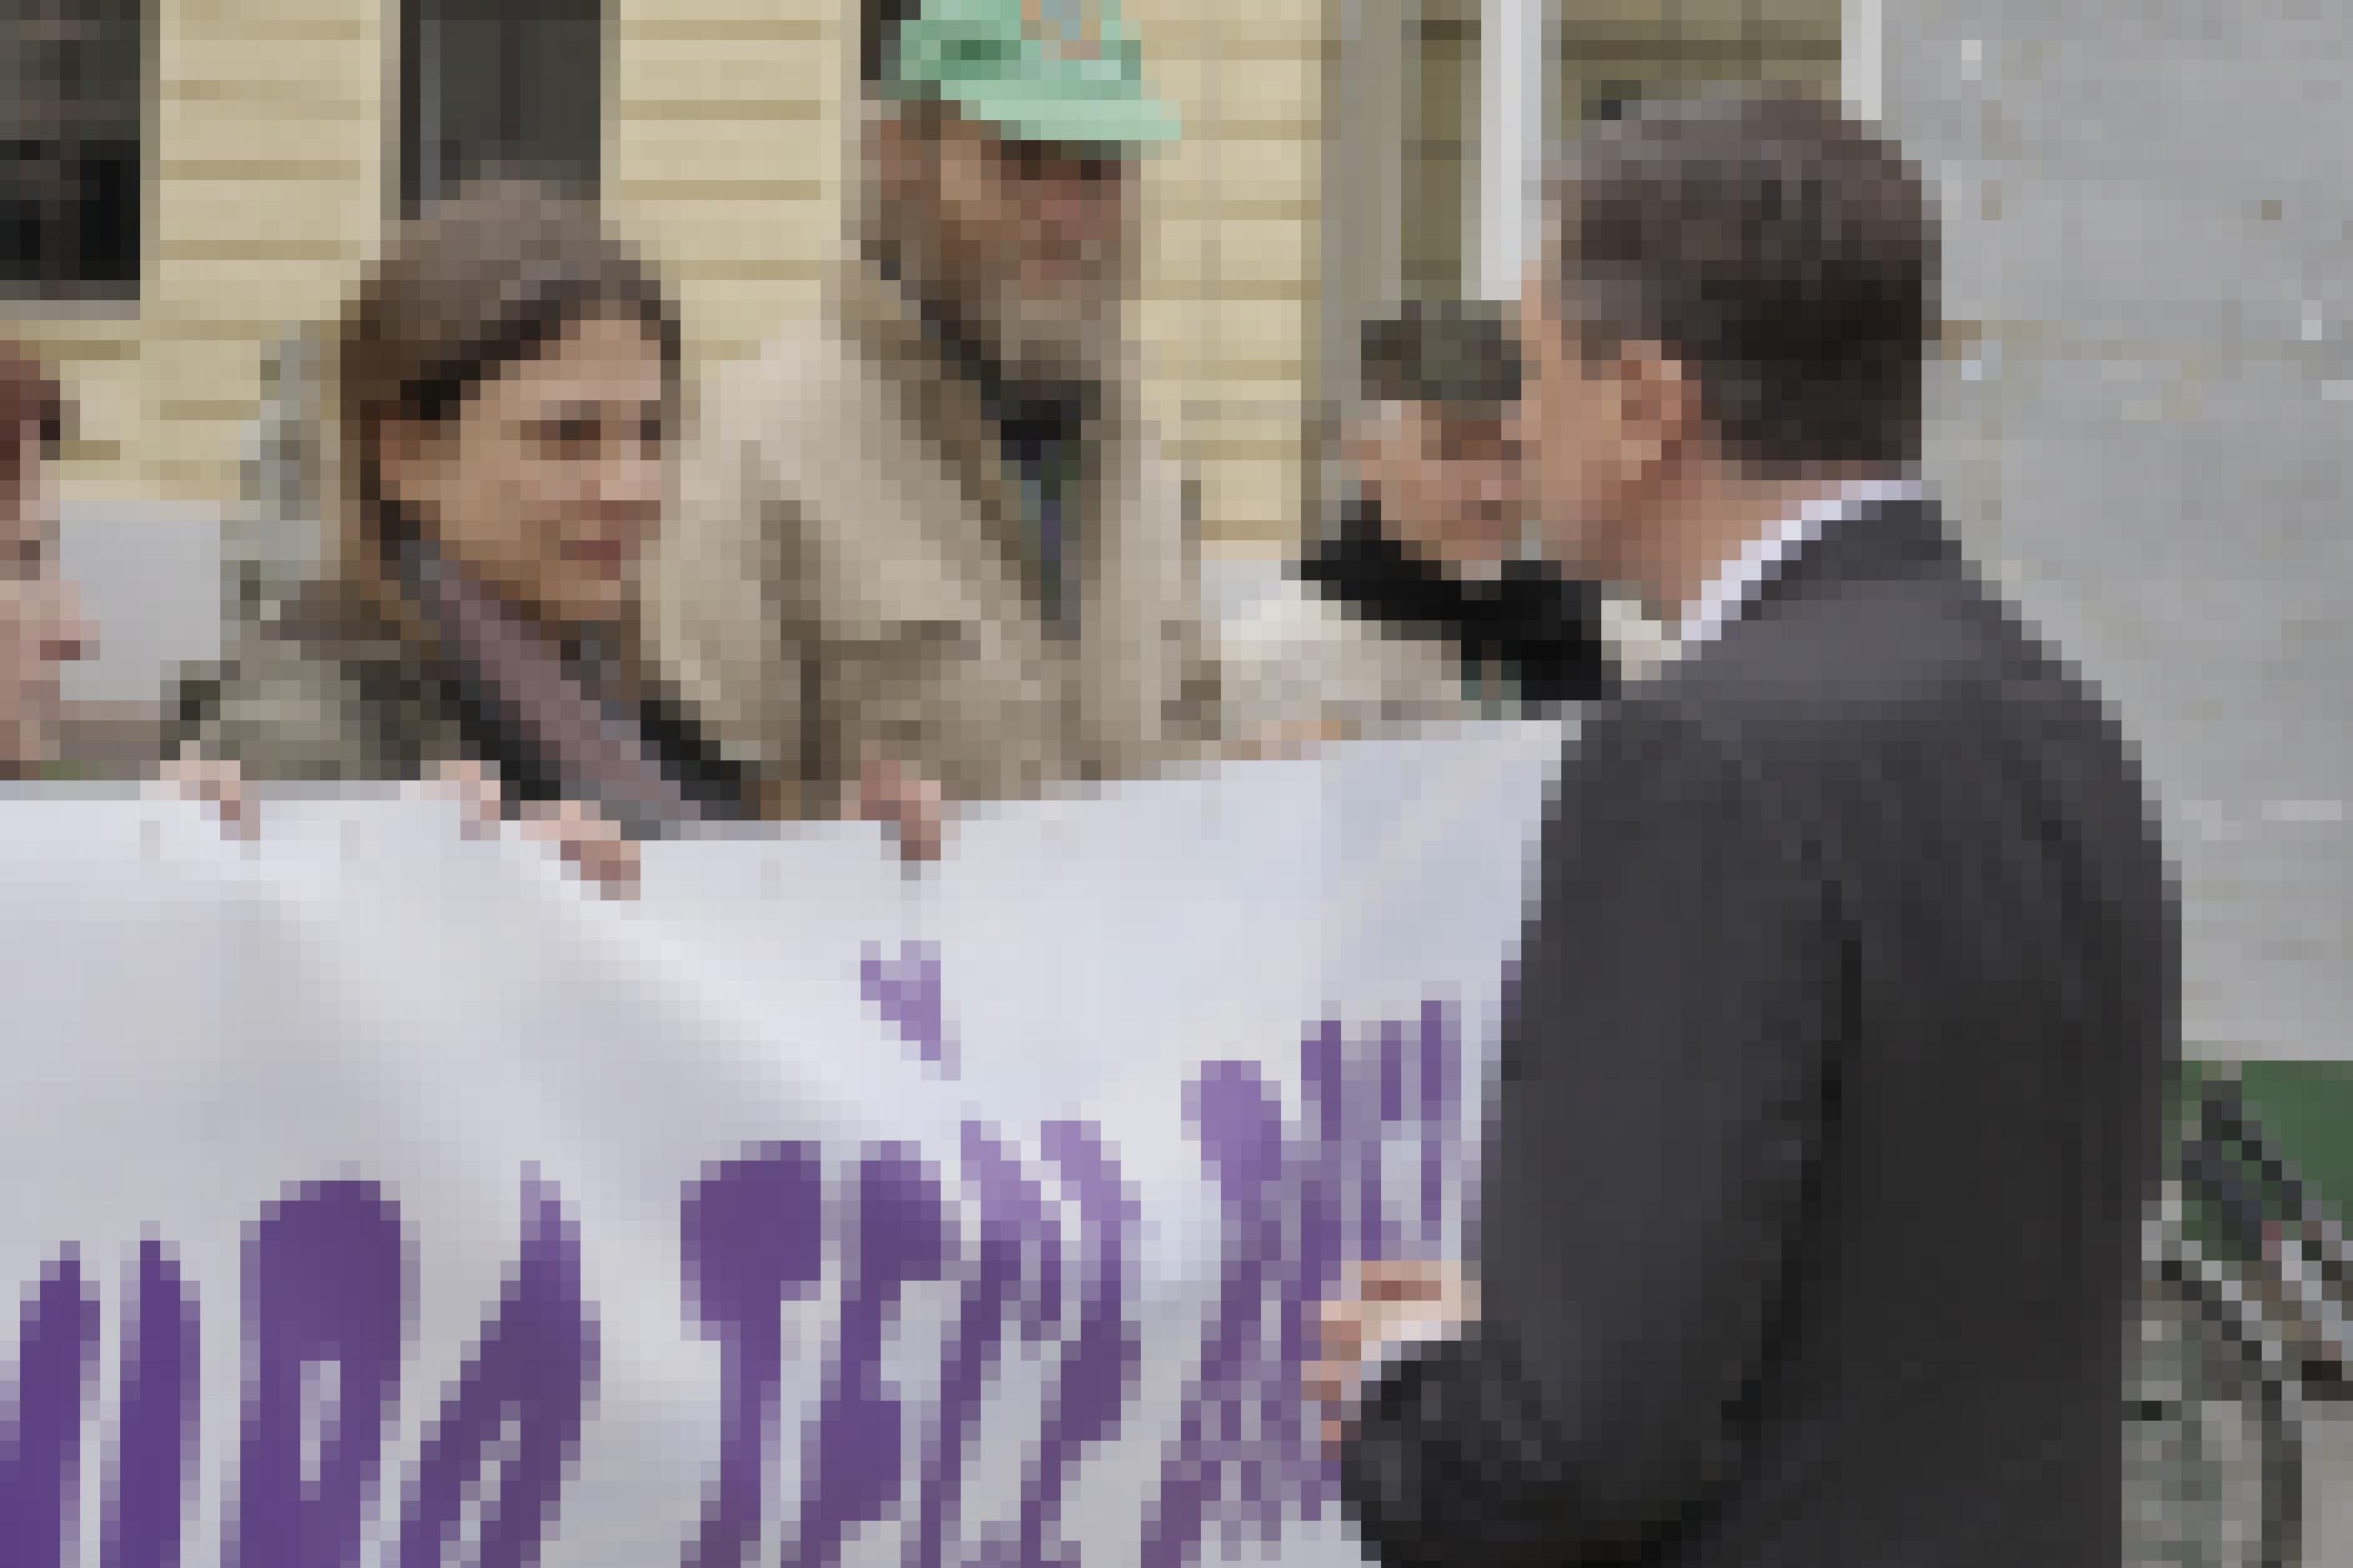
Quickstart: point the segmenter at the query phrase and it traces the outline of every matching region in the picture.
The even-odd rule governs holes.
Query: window
[[[0,295],[21,300],[136,300],[140,279],[141,150],[143,114],[144,0],[0,0]]]
[[[600,0],[403,0],[401,205],[404,215],[448,195],[481,174],[496,173],[542,180],[593,196],[599,174],[603,100],[604,6]]]
[[[1769,82],[1833,94],[1838,91],[1844,9],[1841,0],[1742,0],[1736,5],[1664,0],[1647,19],[1601,18],[1569,10],[1560,18],[1554,132],[1560,138],[1575,135],[1582,122],[1620,118],[1630,104],[1650,94],[1695,89],[1713,84]]]

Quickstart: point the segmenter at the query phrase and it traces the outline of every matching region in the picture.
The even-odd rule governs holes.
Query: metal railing
[[[2261,1125],[2232,1076],[2205,1082],[2147,1234],[2143,1312],[2126,1415],[2127,1568],[2295,1568],[2305,1561],[2305,1422],[2309,1405],[2353,1389],[2353,1258],[2341,1225]]]

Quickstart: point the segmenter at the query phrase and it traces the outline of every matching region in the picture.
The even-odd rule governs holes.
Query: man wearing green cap
[[[820,319],[712,387],[654,570],[656,652],[673,687],[725,752],[765,778],[778,814],[824,815],[842,807],[898,823],[902,845],[922,851],[945,801],[1018,798],[1061,784],[1146,774],[1211,744],[1215,686],[1202,636],[1197,552],[1176,481],[1144,429],[1124,319],[1134,264],[1135,153],[1176,135],[1174,117],[1143,88],[1137,45],[1103,0],[930,0],[894,6],[868,0],[866,86],[849,248]]]

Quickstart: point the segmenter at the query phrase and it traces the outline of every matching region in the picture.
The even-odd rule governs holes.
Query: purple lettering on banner
[[[979,1213],[977,1258],[965,1285],[959,1314],[942,1359],[935,1419],[921,1467],[927,1482],[922,1490],[915,1530],[905,1556],[912,1568],[938,1568],[944,1560],[946,1526],[961,1500],[965,1452],[987,1374],[996,1364],[1022,1281],[1024,1257],[1057,1258],[1061,1242],[1035,1183],[1024,1174],[1017,1159],[981,1124],[965,1123],[961,1137],[965,1182],[975,1191]],[[1033,1337],[1047,1328],[1050,1310],[1040,1292],[1025,1319]],[[1050,1311],[1059,1317],[1059,1300]]]
[[[1049,1392],[1031,1484],[1024,1491],[1015,1545],[1016,1568],[1053,1568],[1073,1562],[1058,1535],[1062,1504],[1071,1473],[1085,1448],[1114,1435],[1141,1363],[1141,1335],[1128,1310],[1127,1240],[1139,1221],[1139,1211],[1097,1129],[1088,1123],[1057,1121],[1041,1129],[1042,1149],[1079,1206],[1083,1237],[1082,1297],[1076,1325]]]
[[[1301,1047],[1301,1079],[1304,1106],[1305,1145],[1293,1158],[1293,1204],[1298,1223],[1282,1305],[1282,1363],[1292,1383],[1273,1403],[1274,1440],[1292,1461],[1286,1468],[1305,1516],[1319,1519],[1333,1491],[1318,1445],[1305,1430],[1305,1413],[1297,1395],[1297,1379],[1313,1355],[1314,1310],[1340,1286],[1345,1235],[1342,1154],[1347,1106],[1343,1030],[1339,1022],[1326,1020],[1303,1037]]]
[[[1219,1197],[1227,1240],[1220,1283],[1196,1377],[1180,1416],[1175,1449],[1164,1461],[1159,1497],[1144,1522],[1143,1568],[1179,1568],[1200,1544],[1213,1508],[1221,1500],[1224,1463],[1240,1436],[1239,1417],[1245,1384],[1261,1363],[1258,1352],[1269,1285],[1282,1253],[1282,1200],[1285,1150],[1281,1102],[1253,1063],[1207,1062],[1187,1093],[1187,1110]],[[1219,1431],[1214,1443],[1205,1429],[1214,1415]]]
[[[903,1464],[902,1408],[881,1389],[880,1366],[887,1326],[908,1283],[944,1279],[950,1251],[949,1218],[936,1175],[911,1145],[889,1145],[871,1153],[859,1166],[856,1239],[841,1307],[836,1357],[815,1425],[806,1436],[805,1469],[809,1477],[800,1511],[797,1545],[787,1560],[797,1568],[830,1568],[853,1527],[885,1517],[900,1499]]]
[[[353,1568],[358,1562],[364,1521],[395,1405],[410,1310],[411,1258],[397,1209],[373,1182],[336,1181],[304,1184],[294,1196],[267,1204],[246,1240],[246,1383],[236,1510],[226,1526],[226,1568]],[[319,1435],[316,1481],[305,1478],[304,1380],[322,1363],[339,1372],[330,1426]]]
[[[1385,1204],[1385,1152],[1389,1129],[1406,1121],[1406,1060],[1409,1050],[1409,1026],[1398,1021],[1383,1021],[1378,1029],[1377,1101],[1362,1132],[1358,1257],[1366,1258],[1388,1258],[1397,1255],[1400,1228]]]
[[[199,1405],[199,1317],[196,1295],[160,1241],[150,1237],[139,1247],[132,1293],[131,1320],[123,1335],[118,1442],[101,1537],[100,1568],[176,1568],[180,1556],[197,1447]]]
[[[927,942],[906,942],[896,960],[884,960],[878,943],[867,943],[860,966],[861,994],[916,1052],[920,1058],[952,1077],[955,1068],[950,1059],[939,957],[936,946]]]
[[[769,1449],[783,1372],[783,1302],[811,1295],[823,1275],[824,1174],[818,1149],[810,1143],[768,1143],[744,1158],[725,1163],[687,1189],[681,1210],[681,1250],[691,1312],[702,1337],[718,1339],[723,1348],[723,1433],[716,1488],[704,1507],[698,1534],[683,1557],[688,1568],[739,1568],[760,1538]]]
[[[1420,1114],[1422,1125],[1419,1232],[1424,1256],[1435,1257],[1443,1242],[1447,1174],[1456,1170],[1458,1092],[1461,1065],[1460,1038],[1451,1011],[1435,1000],[1424,1003],[1420,1023]]]
[[[1432,1001],[1413,1023],[1383,1021],[1351,1047],[1341,1024],[1326,1020],[1303,1036],[1299,1066],[1304,1111],[1295,1138],[1287,1143],[1281,1106],[1251,1068],[1228,1062],[1205,1066],[1189,1111],[1225,1216],[1227,1258],[1195,1384],[1188,1388],[1173,1452],[1164,1465],[1161,1507],[1146,1529],[1147,1568],[1167,1568],[1191,1556],[1221,1510],[1230,1535],[1253,1530],[1262,1542],[1276,1539],[1288,1514],[1322,1518],[1335,1496],[1332,1474],[1307,1421],[1299,1380],[1313,1353],[1314,1309],[1340,1288],[1344,1260],[1396,1256],[1409,1228],[1431,1250],[1443,1239],[1458,1057],[1448,1007]],[[1402,1132],[1419,1159],[1419,1192],[1386,1192],[1386,1145]],[[1267,1355],[1260,1318],[1271,1296],[1278,1312],[1277,1353]]]
[[[522,1568],[535,1562],[556,1515],[565,1472],[575,1453],[598,1363],[598,1335],[585,1300],[579,1237],[555,1188],[526,1168],[522,1194],[522,1231],[517,1263],[504,1284],[499,1307],[425,1437],[404,1515],[396,1560],[401,1568],[442,1568],[456,1546],[468,1499],[480,1489],[488,1458],[511,1421],[515,1428],[512,1447],[501,1466],[495,1499],[483,1504],[479,1551],[467,1558],[480,1568]]]
[[[83,1275],[77,1253],[70,1246],[46,1268],[22,1309],[14,1395],[0,1405],[0,1542],[6,1542],[7,1561],[28,1568],[62,1563],[78,1514],[81,1420],[97,1372],[100,1329],[97,1295]]]

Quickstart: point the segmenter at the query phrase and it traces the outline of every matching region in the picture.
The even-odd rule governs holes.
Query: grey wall
[[[69,500],[60,507],[58,559],[62,575],[74,584],[99,632],[95,657],[66,668],[63,691],[70,700],[117,703],[154,701],[179,663],[217,658],[223,642],[222,529],[219,509]]]
[[[2353,8],[2337,0],[1885,0],[1884,114],[1940,186],[1947,219],[1948,316],[1989,323],[1983,349],[1940,386],[1933,463],[1982,558],[2004,563],[2018,599],[2111,696],[2163,796],[2184,881],[2189,1038],[2216,1055],[2353,1056],[2347,910],[2353,859],[2345,692],[2353,669],[2347,498],[2353,492],[2353,192],[2342,163],[2353,132],[2344,67],[2353,57]]]

